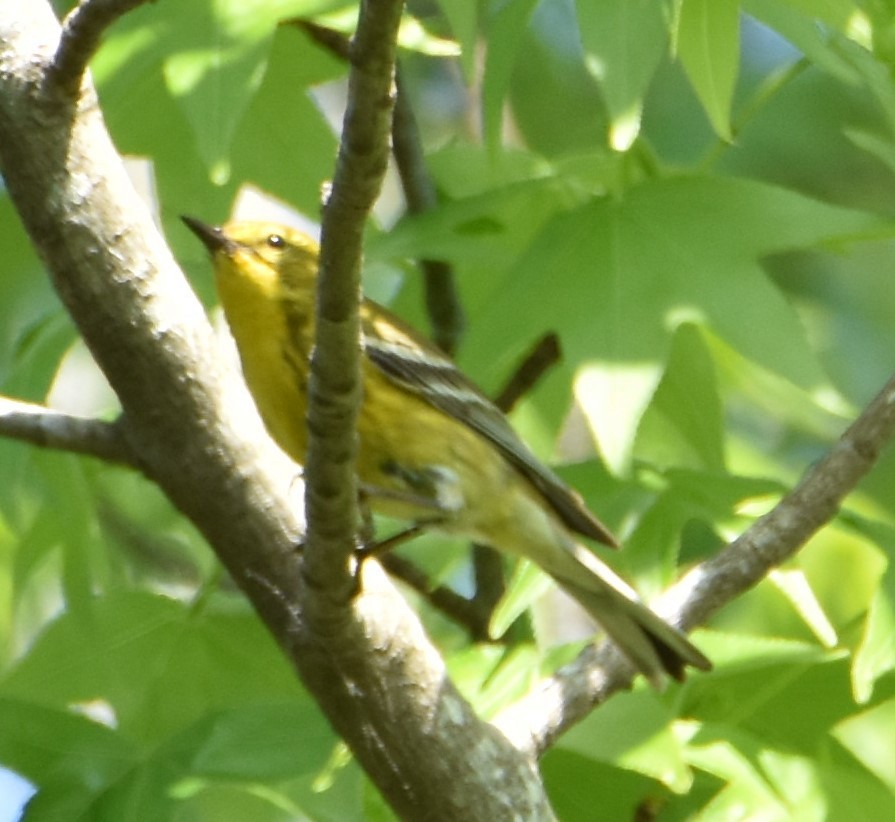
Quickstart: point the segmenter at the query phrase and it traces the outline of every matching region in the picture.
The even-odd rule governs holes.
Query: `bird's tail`
[[[691,666],[703,670],[711,670],[711,662],[687,638],[681,631],[666,622],[638,599],[636,593],[607,566],[581,545],[573,544],[564,551],[565,561],[552,562],[546,569],[564,590],[574,597],[599,624],[630,662],[656,686],[660,685],[663,672],[680,681],[684,680],[686,667]]]

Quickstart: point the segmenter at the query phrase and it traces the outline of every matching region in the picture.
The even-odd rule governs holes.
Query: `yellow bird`
[[[575,538],[574,533],[608,545],[616,545],[611,533],[584,505],[581,498],[527,448],[495,405],[429,342],[380,305],[365,299],[361,306],[363,400],[357,423],[359,436],[358,477],[373,492],[370,501],[375,510],[487,544],[512,555],[532,559],[587,610],[636,668],[657,684],[664,672],[682,680],[687,665],[708,671],[712,664],[685,636],[641,603],[632,589]],[[305,460],[308,436],[306,424],[307,386],[315,329],[315,287],[318,268],[318,244],[307,235],[279,224],[240,222],[214,227],[190,217],[182,218],[210,252],[221,303],[238,349],[246,381],[271,436],[299,465]]]

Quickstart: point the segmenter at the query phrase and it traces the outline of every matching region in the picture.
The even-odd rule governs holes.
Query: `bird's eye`
[[[284,238],[280,235],[274,233],[269,235],[266,241],[268,246],[275,249],[281,249],[286,246],[286,242]]]

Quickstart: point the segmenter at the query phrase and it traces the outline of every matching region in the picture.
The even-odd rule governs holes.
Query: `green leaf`
[[[587,67],[602,89],[611,120],[609,142],[612,148],[619,151],[627,150],[639,134],[644,97],[655,72],[668,49],[668,4],[654,0],[575,0]]]
[[[0,725],[3,729],[0,739],[0,762],[22,774],[38,786],[64,776],[67,780],[87,783],[91,781],[105,782],[124,772],[135,760],[138,751],[127,739],[110,728],[64,708],[50,708],[39,705],[27,698],[0,697]]]
[[[597,198],[551,219],[505,277],[492,300],[471,319],[467,349],[479,355],[471,372],[491,376],[519,355],[525,342],[516,329],[525,328],[530,339],[552,330],[560,332],[565,368],[578,370],[576,394],[601,452],[613,470],[623,470],[629,461],[636,428],[661,378],[660,364],[668,358],[673,331],[683,322],[697,322],[723,338],[740,353],[799,386],[815,388],[827,382],[794,311],[763,271],[759,261],[769,252],[847,242],[884,224],[872,215],[832,207],[779,188],[749,181],[692,177],[650,182],[631,189],[622,199]],[[551,409],[555,426],[567,406],[559,403]]]
[[[852,675],[853,686],[856,700],[861,703],[867,702],[873,693],[879,679],[895,669],[895,570],[890,563],[883,578],[883,583],[876,591],[870,604],[862,637],[856,652]]]
[[[269,780],[290,778],[302,773],[315,773],[322,769],[337,740],[322,715],[310,699],[241,706],[207,718],[187,729],[171,742],[172,749],[182,752],[188,748],[194,751],[190,757],[190,769],[195,775],[218,779],[251,780]]]
[[[791,819],[796,808],[807,808],[809,814],[806,818],[823,818],[811,814],[813,805],[819,804],[823,808],[817,779],[810,760],[767,749],[764,739],[741,731],[735,726],[712,726],[700,734],[688,748],[688,759],[691,764],[712,774],[724,782],[726,786],[715,795],[704,809],[707,818],[725,819],[733,816],[779,820]],[[778,785],[787,776],[792,778],[792,784]]]
[[[134,740],[160,740],[211,711],[255,700],[299,693],[298,686],[283,657],[255,618],[246,614],[207,613],[195,616],[182,604],[168,598],[140,592],[109,594],[95,601],[87,613],[65,613],[48,626],[26,655],[0,680],[0,695],[30,699],[38,704],[59,707],[101,699],[109,704],[119,726]]]
[[[492,614],[489,624],[489,636],[497,638],[502,636],[523,612],[527,609],[553,585],[552,579],[536,565],[526,560],[521,560],[515,564],[513,574],[507,585],[507,590]]]
[[[487,40],[487,50],[482,88],[482,107],[483,129],[487,146],[492,152],[496,153],[501,141],[504,102],[525,30],[538,0],[492,0],[488,4],[488,10],[485,25]]]
[[[671,724],[674,717],[653,693],[642,690],[634,693],[620,694],[585,719],[562,737],[560,744],[563,748],[594,759],[638,772],[662,782],[672,791],[685,792],[692,783],[692,774],[682,754],[681,744],[672,731]]]
[[[799,11],[807,17],[816,18],[831,26],[844,31],[849,25],[860,5],[852,0],[786,0],[780,5],[787,5]]]
[[[477,40],[479,36],[479,4],[471,3],[466,0],[438,0],[438,5],[442,10],[449,24],[455,39],[460,44],[461,52],[460,60],[464,75],[468,82],[474,77]]]
[[[558,818],[566,822],[593,822],[596,813],[600,819],[613,820],[636,819],[639,811],[646,807],[653,808],[655,797],[668,794],[656,782],[632,770],[611,766],[560,747],[554,747],[546,753],[540,764],[541,772],[549,798]],[[697,808],[694,804],[689,809],[692,813]]]
[[[496,715],[499,711],[525,695],[537,684],[541,671],[539,664],[542,658],[539,650],[529,643],[521,643],[513,647],[474,646],[449,656],[448,663],[451,677],[463,694],[472,704],[479,715],[486,718]]]
[[[817,761],[829,803],[829,810],[826,819],[848,821],[854,819],[879,820],[891,818],[895,813],[895,793],[858,762],[849,751],[833,741],[821,751]]]
[[[230,144],[237,127],[259,87],[264,74],[277,23],[281,20],[311,14],[330,4],[305,0],[266,0],[248,7],[237,0],[217,0],[211,9],[200,4],[178,4],[167,19],[177,44],[162,65],[166,85],[171,95],[182,107],[195,133],[200,153],[209,169],[212,180],[223,182],[229,179],[230,171],[228,160]]]
[[[891,742],[895,735],[895,699],[890,699],[863,712],[840,722],[832,731],[832,735],[842,743],[865,767],[885,784],[895,794],[895,760],[891,755]]]
[[[634,446],[634,456],[642,458],[657,467],[672,466],[724,470],[722,411],[714,363],[697,326],[685,322],[675,331],[665,372],[646,411],[641,419]]]
[[[817,23],[816,15],[821,11],[820,5],[810,0],[806,4],[768,0],[745,0],[743,9],[794,45],[811,63],[839,79],[850,84],[859,81],[859,75],[850,61],[837,48],[831,48],[829,31]],[[849,15],[855,10],[851,0],[843,0],[841,7],[850,6]],[[798,10],[799,5],[805,6],[804,10]]]
[[[739,67],[740,44],[739,39],[739,0],[682,0],[678,16],[675,42],[677,55],[716,133],[727,142],[733,140],[730,125],[731,105]]]
[[[736,476],[720,472],[674,469],[664,473],[660,479],[662,486],[646,500],[641,499],[629,506],[628,517],[632,509],[638,511],[633,530],[628,534],[622,534],[625,550],[612,558],[613,565],[637,580],[639,590],[648,599],[666,587],[676,577],[680,551],[684,553],[689,561],[705,559],[707,554],[715,552],[724,541],[719,534],[740,533],[751,521],[740,513],[742,506],[755,498],[776,500],[784,490],[780,484],[767,480]],[[702,523],[711,536],[706,546],[706,534],[700,534],[700,545],[689,544],[694,527]],[[644,484],[653,478],[645,477]]]
[[[234,135],[231,160],[235,179],[251,182],[265,192],[281,199],[314,218],[318,216],[322,184],[332,173],[337,145],[334,135],[309,91],[309,86],[343,75],[346,67],[311,42],[304,33],[286,27],[281,29],[274,39],[264,79],[252,100]]]
[[[558,160],[571,153],[584,152],[592,155],[599,151],[606,152],[606,137],[609,125],[605,102],[596,81],[587,68],[574,8],[569,2],[541,2],[536,9],[517,49],[525,58],[517,60],[513,69],[509,93],[511,119],[509,123],[520,135],[529,149]]]

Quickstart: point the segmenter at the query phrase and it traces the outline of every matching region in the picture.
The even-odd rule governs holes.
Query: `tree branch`
[[[48,3],[32,0],[28,3],[0,4],[0,169],[9,194],[63,302],[121,402],[124,413],[117,429],[125,450],[202,531],[276,636],[283,640],[295,618],[257,579],[259,575],[277,578],[282,590],[297,589],[298,567],[293,550],[300,528],[287,493],[295,468],[270,441],[238,374],[226,364],[202,309],[127,176],[105,128],[92,85],[86,78],[75,95],[49,79],[55,71],[61,31]]]
[[[101,38],[106,29],[127,12],[151,0],[82,0],[79,4],[66,16],[53,63],[53,67],[47,76],[71,93],[75,93],[80,84],[89,62],[99,46]]]
[[[895,433],[895,379],[894,375],[824,457],[810,468],[798,484],[770,511],[716,556],[696,566],[687,575],[652,604],[659,613],[687,630],[706,621],[712,614],[762,580],[768,572],[795,554],[814,533],[835,516],[844,498],[869,471]],[[538,686],[537,690],[504,711],[494,723],[521,747],[539,756],[565,731],[589,713],[593,707],[630,683],[631,669],[614,648],[606,644],[586,648],[575,661]]]
[[[433,585],[429,577],[411,562],[396,554],[386,553],[380,560],[386,571],[394,577],[399,579],[425,598],[431,605],[466,630],[474,641],[489,641],[488,624],[493,607],[492,603],[464,597],[446,585]]]
[[[80,85],[76,98],[48,79],[61,32],[48,3],[31,0],[26,3],[0,4],[0,170],[10,196],[63,301],[125,411],[120,434],[144,470],[203,533],[362,764],[400,816],[419,819],[553,818],[533,758],[514,749],[502,734],[479,719],[450,683],[439,655],[426,640],[417,618],[374,562],[364,563],[364,585],[342,621],[314,623],[340,629],[328,634],[310,627],[298,543],[301,527],[289,495],[296,469],[267,435],[241,379],[219,350],[203,311],[130,182],[108,136],[89,77]],[[340,243],[329,242],[332,269],[355,271],[363,216],[356,195],[373,196],[362,179],[354,189],[351,171],[338,177],[326,223]],[[367,151],[389,109],[380,95],[374,128],[363,122],[347,130],[347,166]],[[338,293],[323,297],[324,326],[340,322]],[[351,347],[358,337],[331,329],[327,333]],[[337,220],[345,216],[345,236]]]
[[[309,396],[310,445],[306,468],[309,533],[305,551],[306,617],[294,635],[295,657],[305,682],[398,813],[416,819],[501,818],[510,813],[533,819],[553,818],[532,758],[521,756],[489,724],[481,722],[449,681],[441,659],[376,562],[363,562],[363,594],[351,600],[355,582],[350,574],[357,520],[357,481],[355,475],[355,421],[360,400],[358,322],[361,251],[364,222],[376,198],[387,165],[396,36],[403,4],[395,1],[362,4],[357,33],[351,44],[348,105],[332,192],[324,209],[317,307],[317,329]],[[499,787],[485,774],[502,773]]]
[[[0,436],[8,437],[39,446],[97,458],[109,462],[138,468],[138,461],[123,435],[120,421],[110,423],[96,419],[80,417],[50,410],[45,407],[0,396]]]
[[[395,160],[410,213],[421,213],[432,209],[437,205],[438,195],[424,158],[422,143],[413,110],[399,70],[396,74],[397,93],[392,130],[393,148]],[[432,339],[448,354],[454,354],[465,327],[465,317],[451,266],[440,260],[422,259],[420,264],[425,280],[425,296],[427,312],[432,325]]]
[[[437,192],[425,161],[422,143],[415,116],[403,83],[399,66],[395,73],[396,92],[392,128],[392,147],[409,213],[421,213],[437,206]],[[427,311],[432,327],[432,339],[447,354],[454,354],[465,327],[465,317],[451,267],[443,261],[422,259],[419,263],[425,282],[425,299]],[[316,42],[341,59],[350,60],[349,42],[341,33],[308,20],[296,19],[288,22],[303,30]]]
[[[560,340],[555,332],[548,332],[541,337],[528,352],[494,401],[495,405],[505,413],[509,413],[521,398],[530,392],[538,382],[561,358]]]
[[[348,99],[339,154],[332,187],[323,212],[316,318],[316,332],[309,384],[308,426],[310,434],[306,470],[306,501],[309,525],[305,555],[309,616],[314,626],[329,633],[328,622],[344,622],[349,610],[345,606],[356,590],[351,564],[359,520],[356,469],[357,436],[355,426],[361,399],[359,325],[360,278],[364,224],[380,191],[388,160],[388,136],[392,106],[392,89],[397,33],[403,7],[402,0],[362,3],[357,31],[351,45]]]

